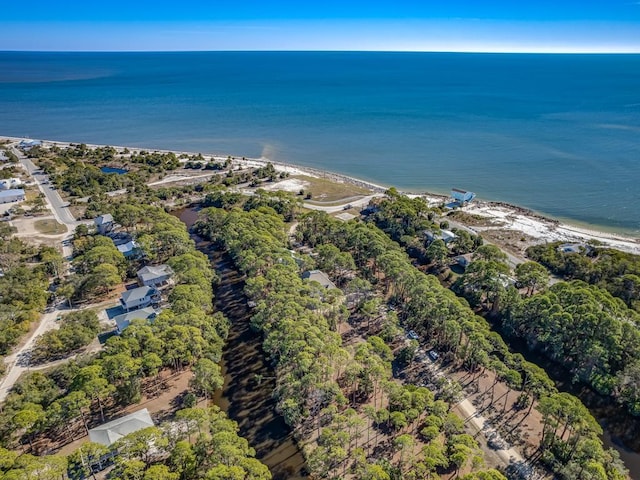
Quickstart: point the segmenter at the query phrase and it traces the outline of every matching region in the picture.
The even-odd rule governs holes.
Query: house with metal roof
[[[336,286],[329,278],[325,273],[319,270],[310,270],[302,273],[301,278],[306,279],[310,281],[314,281],[318,283],[323,287],[327,289],[332,289],[337,288]]]
[[[18,178],[12,177],[14,178],[1,179],[0,182],[0,190],[4,190],[13,189],[21,185],[22,185],[23,182]]]
[[[148,286],[142,286],[126,291],[121,294],[120,302],[123,308],[128,312],[135,309],[147,307],[160,301],[160,293],[155,288]]]
[[[125,416],[99,426],[89,430],[89,441],[101,444],[108,447],[123,437],[129,434],[146,428],[155,426],[147,409],[147,407]]]
[[[99,216],[94,219],[94,223],[99,234],[104,235],[108,233],[113,229],[114,225],[114,220],[112,214],[104,214]]]
[[[426,239],[429,244],[435,240],[440,239],[446,244],[456,238],[455,233],[445,229],[441,229],[439,232],[427,231],[424,232]]]
[[[451,191],[451,196],[455,202],[456,202],[461,206],[472,201],[476,197],[476,193],[454,188]]]
[[[7,203],[17,202],[25,200],[25,191],[22,189],[10,189],[6,190],[0,190],[0,204]]]
[[[113,321],[115,321],[116,325],[117,333],[120,334],[130,325],[133,320],[139,319],[144,320],[148,320],[152,321],[156,316],[158,312],[152,307],[146,307],[129,312],[113,317]]]
[[[173,276],[174,272],[168,265],[162,264],[163,265],[151,266],[146,266],[140,269],[137,273],[138,281],[141,286],[147,286],[158,287],[167,284]]]
[[[140,251],[138,245],[135,241],[131,240],[127,242],[116,246],[117,249],[127,258],[133,257],[137,255]]]

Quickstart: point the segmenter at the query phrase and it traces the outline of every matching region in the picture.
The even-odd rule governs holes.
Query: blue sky
[[[161,50],[390,50],[413,51],[510,51],[545,52],[640,52],[640,0],[495,0],[491,1],[469,0],[378,1],[342,0],[305,1],[211,0],[154,1],[116,0],[97,2],[90,0],[23,0],[2,5],[0,13],[0,50]]]

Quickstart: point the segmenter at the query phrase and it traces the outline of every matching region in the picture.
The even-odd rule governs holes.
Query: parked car
[[[413,340],[417,340],[419,338],[417,333],[415,331],[411,330],[410,330],[407,335],[408,338]]]
[[[439,358],[439,353],[434,350],[430,350],[428,353],[429,357],[434,361],[438,360]]]

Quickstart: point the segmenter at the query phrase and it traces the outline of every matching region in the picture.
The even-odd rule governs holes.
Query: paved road
[[[37,168],[30,159],[25,156],[21,151],[14,147],[12,150],[31,177],[33,178],[41,192],[44,193],[48,206],[58,221],[70,227],[71,232],[82,222],[77,221],[68,208],[68,203],[63,200],[58,193],[48,181],[48,177]]]
[[[29,359],[31,350],[37,338],[46,332],[56,327],[56,319],[62,312],[67,311],[64,304],[59,303],[53,311],[42,314],[37,327],[26,341],[24,345],[15,352],[7,356],[4,360],[7,365],[7,370],[6,374],[0,383],[0,402],[4,401],[8,393],[18,379],[29,367]],[[74,229],[81,223],[75,219],[58,193],[48,185],[47,176],[39,172],[38,168],[20,151],[14,147],[12,151],[18,156],[20,162],[44,194],[48,208],[52,211],[56,219],[69,227],[69,233],[63,236],[57,236],[63,242],[63,254],[66,258],[72,254],[72,248],[68,240],[72,238]]]

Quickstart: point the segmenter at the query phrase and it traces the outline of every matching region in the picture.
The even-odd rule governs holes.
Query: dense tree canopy
[[[513,334],[525,339],[531,348],[540,350],[550,358],[565,365],[577,379],[589,383],[597,390],[605,394],[616,394],[629,408],[632,413],[640,414],[640,405],[636,399],[636,392],[640,385],[633,382],[635,365],[640,361],[640,336],[637,325],[640,318],[636,312],[628,308],[623,302],[597,286],[591,286],[581,281],[555,283],[548,291],[526,298],[520,306],[504,319],[505,327]]]
[[[611,294],[620,298],[630,307],[640,311],[640,256],[613,249],[590,245],[577,246],[578,252],[570,251],[564,251],[561,247],[561,242],[553,242],[548,244],[533,246],[527,249],[527,256],[549,268],[552,272],[565,278],[582,280],[608,290]]]

